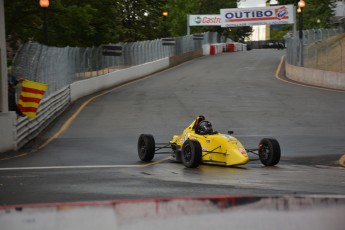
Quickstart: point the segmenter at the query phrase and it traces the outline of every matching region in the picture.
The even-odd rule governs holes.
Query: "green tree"
[[[20,1],[4,1],[5,11],[5,19],[7,39],[9,39],[11,43],[15,41],[39,40],[43,41],[43,34],[40,36],[38,36],[42,28],[42,22],[43,10],[40,14],[40,9],[37,1],[33,0],[29,0],[25,1],[24,0]]]
[[[165,0],[124,0],[120,3],[121,19],[122,29],[117,31],[121,34],[121,40],[126,42],[144,40],[155,39],[160,35],[163,28],[163,24],[162,11],[165,6],[166,2]]]
[[[93,24],[95,21],[97,13],[97,9],[88,4],[78,6],[73,4],[69,5],[64,5],[63,1],[59,0],[55,0],[51,7],[48,14],[48,44],[56,46],[91,46],[96,43],[97,45],[97,31],[95,25]]]
[[[198,13],[197,8],[198,10],[198,1],[194,0],[195,1],[173,0],[169,0],[167,4],[166,3],[166,7],[169,13],[169,15],[166,20],[168,21],[169,28],[167,32],[167,35],[174,36],[179,36],[186,35],[187,31],[187,15],[190,14],[194,14]]]
[[[305,1],[306,5],[303,9],[303,28],[306,29],[324,28],[328,28],[332,26],[331,19],[330,21],[331,18],[334,14],[332,9],[335,7],[335,0],[307,0]],[[281,5],[293,4],[297,6],[298,0],[278,0],[278,3]],[[299,20],[298,19],[299,15],[297,15],[297,25]],[[321,22],[318,22],[318,18],[319,20]],[[269,2],[271,1],[266,1]]]
[[[233,40],[233,41],[240,42],[244,43],[246,38],[248,38],[252,33],[253,32],[252,27],[248,26],[244,26],[246,27],[233,27],[228,29],[230,30],[226,31],[225,32],[225,36]]]
[[[303,30],[321,28],[327,28],[332,27],[331,18],[333,15],[332,7],[333,9],[335,5],[335,0],[305,0],[306,5],[303,10]],[[292,25],[284,25],[282,30],[275,30],[271,31],[271,39],[278,40],[283,39],[284,35],[288,32],[292,30]],[[297,7],[299,0],[278,0],[279,5],[284,5],[293,4]],[[300,14],[296,12],[297,28],[299,27],[299,20]],[[269,0],[266,2],[270,2]]]
[[[48,27],[48,45],[53,46],[96,46],[102,44],[124,42],[130,42],[144,40],[150,40],[167,36],[181,36],[186,34],[187,14],[219,14],[220,8],[236,8],[238,0],[124,0],[50,0],[50,4],[47,9]],[[22,43],[30,41],[44,42],[44,34],[43,30],[44,22],[44,11],[39,5],[39,0],[17,0],[13,1],[7,0],[5,4],[6,34],[9,46],[14,50]],[[205,27],[201,28],[193,28],[193,33],[208,31],[216,31],[230,37],[232,35],[228,33],[228,28],[214,27]],[[163,8],[169,10],[169,17],[163,17],[162,13]]]
[[[124,0],[120,1],[116,0],[51,0],[47,9],[48,21],[48,45],[57,46],[92,46],[107,43],[112,43],[152,39],[159,37],[162,29],[162,21],[161,12],[166,2],[165,0]],[[43,9],[39,7],[39,0],[21,0],[11,1],[7,0],[5,4],[6,32],[9,43],[14,43],[32,41],[44,42],[43,25],[44,24]]]
[[[65,7],[62,0],[56,0],[54,1],[50,1],[50,5],[47,10],[48,26],[48,45],[60,46],[71,45],[69,46],[80,45],[89,45],[91,42],[86,42],[94,32],[91,23],[97,10],[86,4],[81,6],[73,5],[72,4],[67,7]],[[33,41],[44,42],[43,25],[44,24],[43,9],[39,7],[39,2],[35,0],[19,0],[15,1],[5,1],[5,10],[6,34],[10,44],[14,40],[22,42]]]

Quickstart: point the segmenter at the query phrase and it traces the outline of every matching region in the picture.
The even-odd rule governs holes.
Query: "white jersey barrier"
[[[212,44],[209,44],[203,45],[203,55],[216,55],[223,52],[223,49],[224,43],[216,43]]]
[[[230,43],[221,43],[209,44],[203,45],[203,55],[216,55],[225,52],[233,52],[242,51],[246,51],[246,45],[242,43],[232,42],[228,42]]]
[[[137,79],[138,78],[151,74],[155,72],[169,67],[169,58],[166,58],[140,65],[139,65],[109,73],[108,74],[85,80],[75,82],[70,85],[71,91],[71,103],[82,97],[102,90],[107,89],[120,84]]]

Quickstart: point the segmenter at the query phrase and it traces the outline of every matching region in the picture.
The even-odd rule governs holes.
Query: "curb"
[[[345,154],[342,156],[341,156],[338,162],[340,166],[345,167]]]

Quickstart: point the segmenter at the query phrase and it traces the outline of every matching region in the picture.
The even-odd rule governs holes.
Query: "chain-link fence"
[[[12,74],[16,76],[21,76],[29,80],[45,83],[49,85],[46,95],[49,95],[58,90],[76,81],[105,74],[116,70],[130,67],[172,56],[178,55],[201,48],[203,44],[222,42],[226,40],[214,32],[203,33],[204,40],[194,40],[192,35],[174,38],[176,44],[167,46],[162,45],[162,39],[129,43],[112,44],[122,47],[122,56],[104,56],[102,53],[103,46],[93,47],[88,48],[68,47],[61,48],[55,47],[50,47],[32,42],[24,44],[18,52],[14,60],[12,68]]]
[[[329,71],[340,72],[345,72],[345,36],[344,29],[341,27],[337,28],[329,29],[319,29],[307,30],[303,31],[303,39],[296,38],[289,34],[285,37],[285,41],[287,49],[287,57],[286,59],[288,63],[293,65],[306,67]]]

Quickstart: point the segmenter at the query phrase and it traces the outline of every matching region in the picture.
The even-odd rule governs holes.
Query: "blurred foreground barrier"
[[[345,196],[313,196],[295,197],[291,196],[271,197],[242,197],[224,196],[222,197],[212,197],[169,199],[152,199],[140,200],[69,203],[20,205],[8,206],[0,206],[0,218],[1,228],[8,230],[26,229],[45,230],[71,230],[79,229],[86,230],[97,229],[106,230],[110,229],[115,230],[139,229],[144,230],[161,230],[163,225],[165,230],[188,229],[216,229],[267,230],[272,229],[289,230],[293,229],[316,230],[330,229],[335,230],[343,230],[345,225]]]

